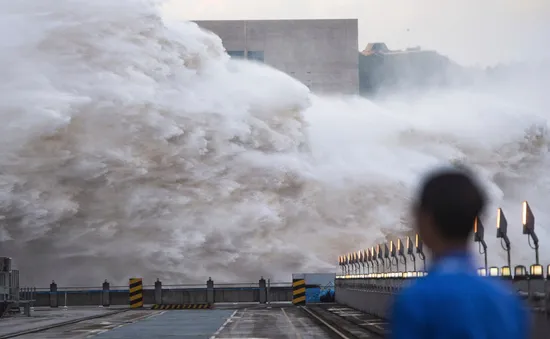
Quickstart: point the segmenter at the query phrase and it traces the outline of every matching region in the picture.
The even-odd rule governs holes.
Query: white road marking
[[[295,326],[292,322],[291,320],[283,308],[281,308],[281,310],[284,316],[290,324],[298,339],[302,339],[301,335],[300,334]]]
[[[315,318],[322,323],[331,330],[343,339],[351,339],[344,334],[329,324],[311,311],[306,308],[307,307],[299,306],[300,308],[304,310],[310,315]]]
[[[217,335],[219,335],[222,330],[231,322],[238,310],[235,310],[230,316],[218,329],[210,338],[211,339],[215,339]],[[240,316],[239,318],[241,318]]]

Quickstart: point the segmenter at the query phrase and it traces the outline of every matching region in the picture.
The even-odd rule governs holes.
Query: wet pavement
[[[53,328],[47,330],[15,337],[18,339],[53,339],[58,338],[62,339],[67,338],[73,339],[88,338],[92,336],[95,338],[100,338],[100,334],[131,324],[135,323],[157,314],[153,311],[149,310],[130,310],[123,312],[104,317],[86,320],[76,323]]]
[[[313,312],[324,320],[330,324],[334,324],[347,333],[357,338],[377,338],[384,337],[388,332],[388,325],[387,321],[380,319],[376,317],[348,307],[344,305],[336,304],[319,304],[307,306],[307,309]]]
[[[71,319],[86,318],[90,315],[106,315],[102,318],[88,319],[79,322],[13,337],[20,339],[82,339],[86,338],[105,339],[117,339],[130,338],[134,339],[157,338],[161,339],[178,338],[192,339],[241,338],[262,338],[277,339],[281,338],[318,339],[335,338],[330,336],[302,310],[291,305],[248,305],[244,308],[230,309],[226,308],[209,310],[180,310],[160,311],[147,309],[139,310],[127,310],[114,314],[107,315],[107,309],[56,310],[44,311],[44,315],[56,316],[64,320]],[[27,321],[27,330],[36,324],[26,317],[8,319],[12,323],[17,320],[23,322]],[[0,326],[6,329],[7,321]]]
[[[290,338],[309,339],[313,338],[320,339],[325,339],[332,338],[302,311],[298,308],[293,306],[288,307],[254,308],[248,308],[236,311],[210,339],[225,338],[253,338],[258,339],[262,338],[277,339]]]
[[[376,317],[372,315],[361,312],[343,305],[322,305],[321,307],[327,311],[332,313],[349,321],[355,324],[372,332],[382,335],[386,334],[388,330],[388,322],[382,319]]]
[[[206,338],[211,338],[214,333],[220,328],[235,311],[233,310],[176,310],[172,311],[165,311],[144,319],[139,322],[125,326],[119,327],[107,332],[102,333],[94,337],[94,339],[125,339],[129,338],[136,339],[147,339],[156,338],[160,339],[177,338],[193,339]]]
[[[95,317],[104,315],[108,315],[114,312],[120,312],[120,308],[79,307],[63,308],[54,308],[44,307],[42,308],[35,308],[31,313],[31,317],[22,316],[10,317],[0,319],[0,338],[3,338],[12,334],[50,326],[54,326],[68,322],[91,317]]]

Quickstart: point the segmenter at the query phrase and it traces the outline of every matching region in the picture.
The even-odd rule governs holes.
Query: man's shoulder
[[[503,297],[513,297],[512,289],[507,287],[504,282],[494,280],[472,274],[441,274],[435,273],[422,278],[416,279],[410,283],[407,288],[403,290],[403,294],[408,297],[419,295],[425,296],[426,294],[436,296],[440,293],[449,293],[453,294],[459,291],[464,291],[478,292],[482,291]]]
[[[437,282],[434,281],[433,277],[425,276],[427,277],[418,278],[411,281],[401,292],[399,296],[402,300],[415,299],[421,299],[426,297],[426,296],[431,294],[429,290],[432,290],[434,286],[437,286]]]

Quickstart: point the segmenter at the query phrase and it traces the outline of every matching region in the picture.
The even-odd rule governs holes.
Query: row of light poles
[[[426,267],[425,262],[426,258],[423,249],[423,244],[419,236],[416,234],[414,244],[410,237],[406,237],[405,248],[400,238],[395,244],[393,241],[383,244],[379,244],[368,249],[350,253],[339,257],[339,264],[343,275],[357,274],[366,273],[364,274],[376,273],[395,272],[399,272],[400,268],[399,263],[404,264],[404,270],[407,271],[407,257],[413,264],[413,270],[416,271],[416,257],[423,261],[424,271]]]
[[[522,234],[527,235],[529,245],[535,252],[535,265],[540,267],[539,256],[539,241],[535,231],[535,217],[527,201],[522,202]],[[508,225],[507,220],[502,209],[498,208],[497,212],[496,227],[497,228],[496,237],[501,239],[501,246],[507,253],[507,265],[502,268],[509,271],[511,267],[511,242],[507,235]],[[485,272],[488,272],[487,245],[484,239],[484,226],[480,219],[476,217],[474,225],[474,241],[479,243],[480,249],[480,254],[484,254],[484,266]]]
[[[410,237],[406,238],[405,247],[400,238],[396,242],[390,241],[389,243],[379,244],[368,249],[350,253],[338,257],[338,261],[342,275],[366,274],[400,272],[400,264],[403,264],[404,271],[407,272],[407,257],[413,264],[413,269],[416,273],[416,257],[423,261],[423,269],[426,270],[426,258],[423,249],[423,244],[418,234],[416,234],[414,244]],[[531,272],[535,266],[537,271],[540,269],[539,256],[539,243],[538,238],[535,232],[535,219],[531,209],[527,201],[522,202],[522,218],[523,234],[528,236],[528,241],[531,248],[535,250],[536,264],[531,267]],[[508,227],[507,220],[501,208],[498,208],[496,224],[497,230],[496,234],[497,238],[501,239],[501,244],[503,248],[507,253],[507,266],[502,267],[502,272],[511,272],[511,243],[508,237],[507,232]],[[484,255],[484,275],[489,273],[487,254],[487,245],[484,239],[484,226],[481,220],[476,218],[474,224],[474,241],[479,243],[480,249],[480,253]],[[490,271],[494,271],[495,267],[492,267]]]

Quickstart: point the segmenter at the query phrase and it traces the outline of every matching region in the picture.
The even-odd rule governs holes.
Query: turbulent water
[[[513,87],[501,85],[388,97],[376,103],[358,98],[317,97],[295,79],[265,66],[228,59],[219,38],[191,23],[163,21],[159,9],[148,1],[128,0],[20,0],[2,4],[0,15],[0,139],[0,255],[12,255],[27,283],[44,284],[54,279],[61,284],[89,284],[103,281],[124,282],[130,276],[143,276],[148,282],[157,277],[172,283],[205,281],[208,277],[224,282],[256,280],[261,276],[288,282],[291,272],[334,270],[336,256],[407,232],[407,206],[420,174],[434,165],[465,163],[478,170],[493,198],[485,220],[491,263],[503,265],[503,253],[494,237],[494,208],[502,206],[509,220],[515,263],[533,261],[534,255],[520,229],[520,201],[529,199],[537,217],[537,229],[543,245],[548,239],[547,195],[549,191],[546,96],[526,85]],[[542,245],[541,259],[550,259],[549,247]]]

